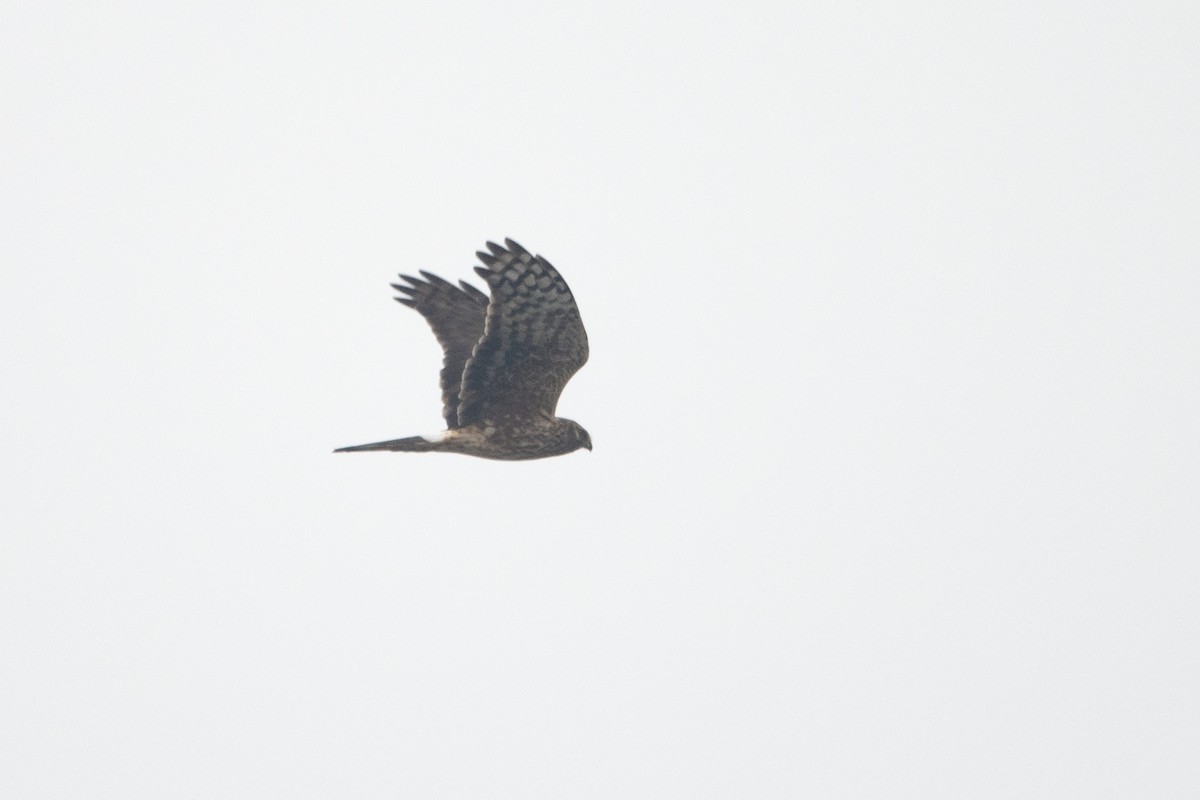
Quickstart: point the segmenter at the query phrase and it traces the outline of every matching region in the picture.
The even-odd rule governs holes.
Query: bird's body
[[[475,267],[491,290],[491,298],[465,282],[455,285],[422,270],[420,278],[401,275],[406,283],[392,286],[407,296],[394,299],[417,310],[428,321],[444,351],[441,385],[446,432],[430,437],[418,436],[343,448],[335,452],[382,450],[414,452],[449,452],[502,460],[527,460],[564,454],[591,445],[590,436],[578,423],[554,416],[558,398],[571,376],[587,362],[588,340],[574,298],[558,271],[541,256],[534,256],[511,239],[504,240],[507,248],[488,242],[489,253],[476,253],[486,267]]]

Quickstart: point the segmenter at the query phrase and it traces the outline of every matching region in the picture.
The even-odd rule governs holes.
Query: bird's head
[[[564,419],[560,421],[565,424],[569,433],[572,438],[573,445],[572,450],[583,448],[592,451],[592,444],[590,436],[586,430],[580,425],[572,420]]]

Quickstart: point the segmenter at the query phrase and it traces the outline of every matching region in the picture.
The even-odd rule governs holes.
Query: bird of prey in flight
[[[592,449],[589,433],[576,422],[555,416],[557,401],[568,380],[588,361],[588,340],[573,294],[557,270],[543,256],[531,254],[510,238],[505,240],[506,248],[488,241],[488,252],[476,253],[483,265],[474,269],[487,282],[491,298],[463,280],[457,286],[423,270],[420,278],[401,274],[402,283],[391,285],[404,296],[393,298],[424,316],[445,352],[440,378],[446,431],[436,435],[411,437],[341,448],[336,453],[378,450],[414,452],[448,452],[502,460],[525,460],[561,455],[583,448]]]

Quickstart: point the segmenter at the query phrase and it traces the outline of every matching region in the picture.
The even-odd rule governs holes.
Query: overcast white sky
[[[1107,798],[1200,796],[1200,356],[1200,105],[1196,3],[1035,3],[9,3],[0,17],[1,268],[0,796],[7,798]],[[439,430],[438,347],[421,318],[390,300],[395,273],[427,269],[452,279],[472,276],[473,251],[508,235],[552,260],[571,283],[590,335],[592,356],[558,406],[592,432],[595,452],[517,465],[441,455],[331,454],[334,447]]]

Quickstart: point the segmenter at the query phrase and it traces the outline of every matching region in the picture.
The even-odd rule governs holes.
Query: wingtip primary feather
[[[459,284],[463,291],[474,299],[486,303],[488,300],[488,295],[480,290],[475,286],[460,279]]]
[[[452,283],[430,272],[424,270],[420,270],[420,273],[428,283],[441,287],[455,288]]]

